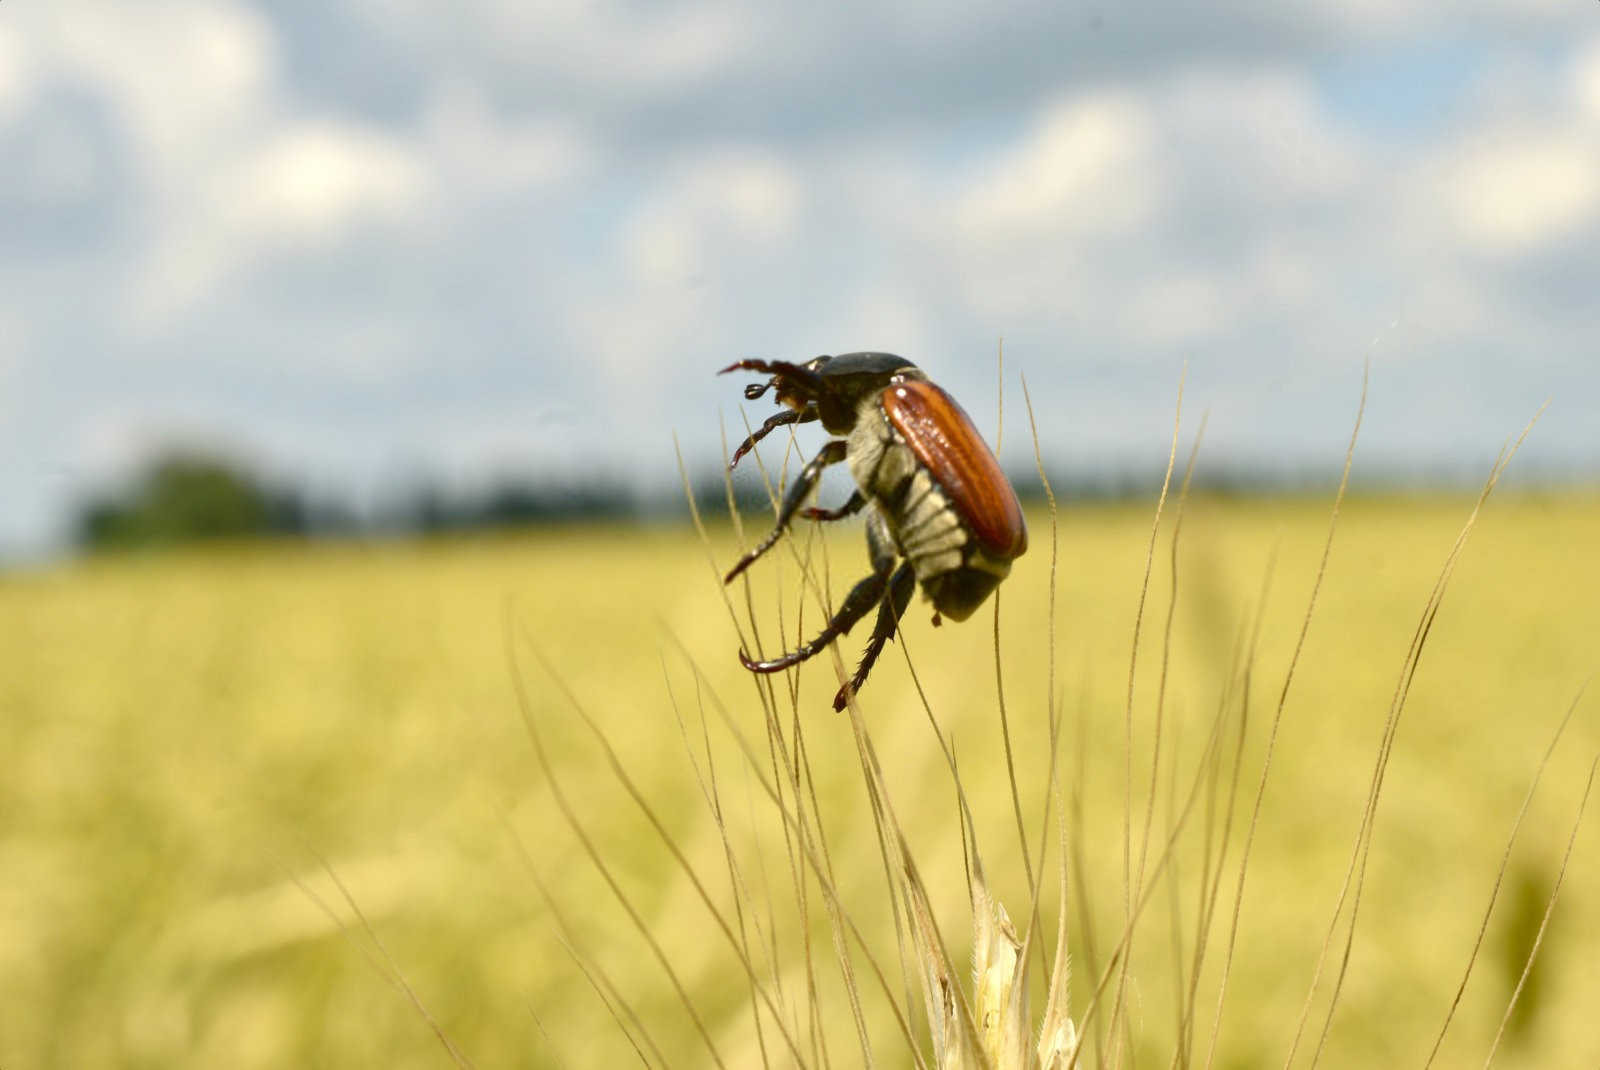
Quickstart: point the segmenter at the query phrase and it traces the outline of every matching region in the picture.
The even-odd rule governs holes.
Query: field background
[[[671,959],[729,1066],[759,1061],[744,973],[538,654],[593,717],[722,904],[731,903],[722,847],[687,755],[675,703],[697,747],[704,715],[754,903],[775,896],[787,1005],[800,1003],[802,969],[781,840],[716,708],[760,743],[762,716],[706,546],[689,525],[660,525],[420,542],[252,545],[93,559],[0,578],[5,773],[0,792],[0,1067],[448,1066],[422,1015],[392,986],[326,870],[335,872],[439,1027],[479,1066],[624,1065],[635,1056],[560,941],[532,874],[550,886],[588,960],[605,968],[676,1066],[709,1061],[667,979],[560,817],[518,710],[506,637],[514,633],[531,713],[590,835]],[[1386,782],[1348,977],[1323,1060],[1329,1065],[1422,1065],[1459,981],[1516,811],[1555,727],[1600,659],[1600,496],[1508,488],[1488,504],[1456,571],[1411,693]],[[1385,717],[1412,632],[1472,501],[1448,497],[1350,499],[1284,719],[1253,860],[1218,1052],[1222,1067],[1283,1062],[1353,842]],[[1275,550],[1243,757],[1246,805],[1322,547],[1332,496],[1274,500],[1197,498],[1184,513],[1163,751],[1188,777]],[[1086,933],[1075,905],[1069,940],[1079,960],[1118,933],[1129,651],[1154,504],[1062,504],[1055,677],[1064,715],[1062,778],[1083,803],[1072,833],[1083,853],[1095,919]],[[1481,1064],[1556,875],[1600,739],[1600,693],[1584,698],[1532,804],[1469,988],[1438,1065]],[[1027,900],[997,724],[992,612],[934,630],[920,601],[907,614],[905,643],[939,721],[954,737],[992,884],[1019,920]],[[1595,1066],[1599,1061],[1600,818],[1583,824],[1539,964],[1498,1066]],[[893,796],[958,962],[968,953],[961,847],[950,781],[898,646],[890,646],[861,698]],[[835,678],[826,657],[799,672],[798,708],[842,895],[894,963],[883,876],[847,720],[827,709]],[[1001,650],[1023,805],[1036,839],[1046,792],[1050,517],[1033,512],[1032,547],[1001,591]],[[1173,964],[1165,896],[1135,958],[1129,1021],[1139,1065],[1162,1065],[1173,1048]],[[1156,558],[1134,705],[1136,813],[1143,813],[1162,634],[1171,584],[1166,526]],[[810,930],[833,1066],[860,1062],[820,907]],[[769,650],[779,610],[793,633],[799,574],[787,545],[751,572]],[[836,599],[864,568],[858,523],[827,536],[826,569]],[[863,986],[881,1064],[908,1065],[880,991]],[[725,567],[738,543],[727,525],[712,528],[710,558]],[[1156,824],[1167,820],[1164,764]],[[840,647],[852,664],[864,634]],[[1080,967],[1074,1007],[1091,983]]]

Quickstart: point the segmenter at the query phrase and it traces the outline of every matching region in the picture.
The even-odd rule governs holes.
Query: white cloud
[[[758,10],[751,5],[705,2],[642,6],[614,0],[569,0],[559,3],[528,4],[505,0],[484,0],[466,5],[467,42],[471,51],[488,53],[498,61],[521,66],[535,65],[543,72],[561,72],[575,80],[608,88],[660,92],[700,82],[742,58],[748,58],[760,23]],[[438,9],[416,4],[404,12],[405,32],[421,44],[438,35]],[[374,21],[389,23],[396,17],[391,4],[360,0]]]
[[[729,353],[770,346],[774,338],[752,334],[751,325],[765,322],[761,308],[741,300],[741,294],[761,294],[779,300],[799,254],[808,208],[801,181],[789,163],[772,153],[751,149],[713,148],[670,169],[618,227],[595,274],[572,281],[574,299],[559,302],[574,352],[584,355],[584,372],[607,398],[611,417],[641,424],[662,418],[663,399],[682,387],[683,371],[676,358],[685,353]]]
[[[930,327],[924,302],[916,288],[891,281],[853,293],[838,315],[838,337],[849,340],[850,349],[861,351],[886,351],[901,354],[915,361],[922,355],[935,350],[936,338]]]
[[[1230,311],[1220,281],[1214,274],[1199,272],[1186,272],[1149,280],[1132,291],[1120,322],[1130,340],[1161,345],[1193,342],[1221,326]]]
[[[23,309],[17,303],[0,301],[0,399],[0,413],[7,417],[18,399],[12,387],[12,379],[20,366],[23,355],[30,350],[30,322]]]
[[[370,127],[325,120],[287,124],[242,158],[219,181],[212,201],[220,223],[235,236],[250,235],[282,241],[327,242],[363,222],[401,220],[417,211],[426,186],[426,170],[410,145]]]
[[[1054,234],[1065,232],[1117,233],[1129,231],[1147,221],[1155,200],[1154,179],[1147,166],[1150,147],[1150,123],[1145,105],[1134,95],[1124,91],[1069,96],[1049,107],[1020,144],[999,158],[963,197],[956,213],[961,226],[973,236],[1002,236],[1042,230]]]
[[[365,125],[324,119],[280,123],[262,133],[258,141],[207,171],[184,205],[169,204],[148,259],[126,299],[128,323],[137,336],[149,338],[167,330],[234,273],[259,261],[263,254],[323,249],[365,226],[398,226],[414,221],[425,203],[430,179],[428,169],[408,143]]]
[[[695,176],[701,198],[720,203],[726,216],[742,237],[761,244],[787,241],[793,237],[800,209],[801,193],[798,181],[787,167],[773,157],[735,155],[730,158],[714,159]]]
[[[1367,161],[1361,145],[1336,127],[1306,73],[1271,65],[1259,67],[1203,67],[1181,72],[1151,88],[1150,110],[1155,115],[1163,157],[1157,167],[1221,171],[1242,185],[1239,192],[1280,200],[1335,197],[1348,192],[1367,175]]]
[[[29,59],[29,51],[23,47],[21,30],[0,21],[0,128],[16,117],[28,106],[36,85],[36,73]]]
[[[802,186],[787,164],[770,154],[736,150],[713,151],[684,166],[640,209],[622,233],[621,255],[634,277],[644,284],[692,282],[725,257],[739,257],[754,249],[773,249],[794,239],[803,208]]]
[[[94,190],[102,162],[90,132],[80,124],[62,123],[41,130],[29,152],[13,165],[16,169],[15,179],[33,205],[46,206],[52,203],[67,204],[79,203]]]
[[[158,303],[171,313],[199,294],[233,254],[214,208],[223,172],[269,136],[284,106],[277,38],[267,17],[256,8],[229,0],[152,0],[132,6],[113,2],[7,6],[7,21],[15,11],[27,36],[30,62],[19,67],[31,84],[48,86],[66,101],[89,101],[94,116],[104,116],[109,129],[102,133],[94,122],[53,126],[29,147],[29,188],[56,198],[97,195],[116,203],[99,205],[104,215],[128,221],[125,233],[82,231],[107,244],[86,247],[85,263],[109,252],[118,237],[133,251],[124,264],[131,285],[100,296],[110,324],[120,303],[137,308]],[[153,303],[149,296],[162,289],[167,297]],[[115,174],[115,184],[95,180]],[[10,66],[0,54],[0,72]]]
[[[1580,50],[1573,66],[1573,88],[1581,111],[1591,123],[1600,123],[1600,39],[1596,39],[1585,48]]]
[[[525,119],[511,120],[497,113],[482,86],[453,79],[443,81],[432,91],[423,122],[427,142],[426,149],[441,180],[457,195],[497,194],[537,189],[568,181],[591,171],[598,163],[592,138],[578,123],[560,113],[548,113]]]
[[[113,3],[58,5],[43,34],[57,64],[80,84],[93,87],[117,114],[140,147],[139,161],[165,181],[181,179],[189,169],[205,165],[214,155],[217,145],[249,133],[276,96],[279,59],[275,34],[266,17],[253,8],[223,0],[174,0],[133,5]]]
[[[1211,66],[1183,68],[1146,84],[1067,97],[1047,106],[1019,144],[1002,150],[973,170],[978,179],[955,196],[951,214],[961,225],[939,246],[958,299],[983,321],[1011,334],[1024,326],[1112,339],[1128,361],[1189,345],[1268,317],[1327,306],[1315,275],[1325,258],[1349,250],[1351,234],[1328,229],[1335,220],[1359,227],[1374,194],[1372,151],[1333,122],[1306,76],[1277,66]],[[906,212],[900,221],[938,233],[944,221]]]
[[[652,211],[633,223],[624,239],[626,250],[624,255],[633,276],[645,283],[661,283],[691,280],[698,272],[703,259],[700,234],[693,220],[684,216]]]
[[[1445,225],[1471,247],[1493,255],[1516,256],[1556,240],[1593,221],[1600,207],[1600,139],[1569,128],[1517,128],[1472,139],[1453,150],[1432,178],[1433,193],[1442,209]]]

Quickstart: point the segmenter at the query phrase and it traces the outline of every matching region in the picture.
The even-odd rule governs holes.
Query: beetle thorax
[[[847,435],[847,459],[855,483],[868,498],[881,501],[890,498],[903,481],[911,476],[916,467],[916,460],[890,425],[882,408],[879,393],[860,399],[857,406],[855,423]]]

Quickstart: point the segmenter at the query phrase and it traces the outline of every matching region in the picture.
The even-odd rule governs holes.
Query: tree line
[[[166,452],[145,465],[122,487],[85,496],[76,507],[73,527],[78,546],[91,551],[122,549],[248,537],[340,537],[446,533],[590,522],[627,521],[684,509],[681,491],[647,500],[619,479],[602,476],[579,481],[549,477],[504,478],[472,494],[421,482],[367,511],[264,476],[244,462],[214,452],[186,449]],[[694,485],[697,501],[722,503],[726,497],[720,474],[711,474]],[[740,484],[735,491],[741,508],[760,506],[766,499],[760,488]]]

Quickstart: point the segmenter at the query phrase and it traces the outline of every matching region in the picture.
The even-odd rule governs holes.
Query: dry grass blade
[[[1587,684],[1574,698],[1557,727],[1532,778],[1525,796],[1512,825],[1484,912],[1459,985],[1453,997],[1438,1035],[1424,1065],[1431,1066],[1438,1054],[1470,979],[1506,874],[1508,870],[1514,846],[1535,794],[1558,744],[1580,703]]]
[[[1123,866],[1124,922],[1123,946],[1131,941],[1135,900],[1139,895],[1133,880],[1132,855],[1133,773],[1133,714],[1136,676],[1145,606],[1147,601],[1161,521],[1175,466],[1180,433],[1183,396],[1187,375],[1186,364],[1179,384],[1168,460],[1151,528],[1135,617],[1129,662],[1128,682],[1124,715],[1124,758]],[[1116,997],[1110,1017],[1110,1027],[1116,1032],[1121,1017],[1127,977],[1127,959],[1123,958],[1119,973]],[[1114,1062],[1119,1058],[1122,1038],[1119,1030]]]
[[[1026,879],[1030,888],[1036,884],[1016,774],[1014,753],[1005,698],[1001,652],[1002,648],[1000,627],[1002,592],[997,589],[994,593],[993,634],[996,697],[1010,794]]]
[[[1136,672],[1145,605],[1147,600],[1161,520],[1175,467],[1181,424],[1182,403],[1187,371],[1186,366],[1179,385],[1168,461],[1152,522],[1134,624],[1124,715],[1125,743],[1125,788],[1123,842],[1123,886],[1125,911],[1130,912],[1135,892],[1132,882],[1132,793],[1133,713]]]
[[[775,808],[775,813],[794,835],[800,858],[822,892],[833,922],[855,942],[885,997],[895,1022],[919,1066],[927,1066],[916,1046],[913,1034],[884,971],[874,955],[865,936],[838,896],[838,890],[813,846],[798,836],[799,818],[788,807],[781,805],[781,797],[763,772],[755,749],[721,701],[708,689],[713,706],[732,740],[742,753],[751,776]],[[704,682],[700,672],[674,637],[674,642],[692,671]]]
[[[1019,792],[1007,707],[1005,699],[1000,626],[1002,591],[997,588],[994,593],[993,630],[993,643],[997,704],[1009,785],[1013,810],[1026,879],[1030,887],[1035,884],[1034,872]],[[1003,339],[997,355],[997,418],[996,453],[999,453],[1003,431]]]
[[[364,944],[354,938],[344,921],[320,895],[298,875],[290,872],[290,879],[307,897],[333,921],[343,935],[358,948],[379,973],[409,1002],[457,1066],[469,1070],[474,1065],[449,1037],[409,983],[356,899],[330,863],[316,851],[310,851],[339,893],[371,945]]]
[[[788,674],[793,748],[786,741],[777,713],[776,697],[771,677],[755,677],[753,681],[761,701],[767,733],[768,760],[781,809],[784,784],[793,798],[800,836],[815,835],[831,879],[831,861],[813,793],[811,818],[800,804],[802,774],[810,778],[798,708],[798,684],[793,673]],[[851,962],[836,923],[831,932],[864,1061],[871,1063],[870,1044]],[[680,451],[679,462],[680,475],[695,524],[741,645],[746,645],[740,620],[727,596],[721,572],[710,552],[709,536],[699,518]],[[824,1065],[828,1062],[821,1021],[820,998],[809,942],[803,945],[812,1042]],[[785,853],[796,902],[796,916],[801,919],[809,917],[808,893],[798,846],[792,839],[788,822],[782,825]],[[748,647],[764,657],[748,572],[742,578],[752,640]],[[812,590],[828,615],[825,586],[819,586],[811,576],[807,557],[795,550],[790,539],[790,551],[797,560],[803,580]],[[778,505],[780,488],[770,479],[758,449],[751,451],[775,512]],[[728,511],[742,543],[744,538],[728,468],[723,469]],[[786,452],[793,449],[794,437],[791,429]],[[780,634],[784,633],[780,601]],[[728,455],[725,434],[722,454]]]
[[[1501,451],[1467,519],[1452,546],[1422,614],[1402,668],[1385,726],[1349,868],[1346,872],[1285,1065],[1292,1062],[1344,904],[1354,888],[1346,936],[1327,1011],[1311,1061],[1314,1067],[1321,1056],[1337,1007],[1352,950],[1379,801],[1398,728],[1415,675],[1453,572],[1480,512],[1510,462],[1542,414],[1542,407],[1511,445]]]
[[[930,1031],[935,1047],[935,1062],[941,1065],[963,1065],[960,1060],[973,1058],[963,1045],[964,1036],[956,1029],[960,986],[929,916],[921,916],[914,905],[918,898],[907,887],[898,886],[892,890],[891,902],[895,905],[897,927],[900,920],[899,901],[906,901],[906,914],[917,958],[917,975],[922,984]],[[974,894],[976,834],[970,808],[954,751],[940,725],[907,646],[902,640],[902,650],[913,685],[950,774],[962,842],[963,860],[970,897]],[[974,925],[978,925],[978,914],[974,907]],[[884,837],[880,825],[880,843]]]
[[[751,959],[750,926],[756,929],[755,947],[765,948],[759,918],[746,910],[745,901],[755,902],[755,898],[740,869],[726,819],[716,773],[716,767],[703,708],[700,712],[700,726],[705,765],[703,774],[690,742],[688,730],[663,657],[661,664],[664,684],[691,768],[718,833],[728,874],[741,956]],[[770,1065],[762,1016],[756,999],[757,985],[752,977],[750,1011],[763,1066]],[[784,1001],[783,987],[774,949],[767,962],[773,988],[773,998],[781,1005]],[[769,899],[765,904],[767,915],[772,916]]]
[[[1175,509],[1170,544],[1171,591],[1164,624],[1152,740],[1151,768],[1144,825],[1140,837],[1140,856],[1134,879],[1135,889],[1142,887],[1151,834],[1161,759],[1173,632],[1178,602],[1179,580],[1179,548],[1184,516],[1200,447],[1203,440],[1207,417],[1203,416],[1187,461]]]
[[[1069,807],[1069,825],[1074,834],[1069,836],[1071,876],[1077,888],[1077,895],[1070,898],[1077,904],[1078,927],[1082,935],[1082,957],[1090,977],[1101,975],[1092,896],[1092,885],[1088,878],[1088,866],[1083,846],[1087,838],[1083,799],[1083,786],[1087,779],[1087,699],[1080,695],[1075,730],[1076,741],[1074,770]],[[1085,1015],[1079,1019],[1080,1046],[1085,1035],[1092,1037],[1098,1066],[1104,1066],[1107,1047],[1103,1022],[1093,1022],[1098,1028],[1094,1034],[1081,1033],[1094,1020]],[[1075,1051],[1072,1061],[1079,1056]]]
[[[798,711],[798,685],[791,679],[789,698],[792,715],[790,735],[787,739],[776,711],[776,696],[769,678],[755,682],[757,693],[762,698],[768,766],[778,793],[778,807],[785,808],[784,797],[791,800],[797,840],[791,837],[789,824],[782,825],[785,854],[794,902],[795,917],[803,927],[811,914],[810,885],[805,879],[805,864],[800,855],[801,846],[814,840],[828,880],[833,882],[833,862],[813,790],[809,759]],[[870,1045],[852,963],[830,900],[824,898],[824,908],[830,912],[830,935],[864,1062],[871,1063]],[[821,1019],[820,987],[809,940],[802,941],[810,1036],[824,1063],[827,1058]],[[809,798],[810,810],[804,805]],[[774,917],[774,938],[777,923]]]
[[[517,829],[508,819],[506,823],[511,838],[537,891],[556,923],[558,939],[644,1065],[666,1067],[670,1065],[640,1018],[603,968],[580,950],[575,934],[562,909],[540,874],[532,854]],[[653,1065],[640,1046],[641,1040],[656,1060]]]
[[[564,1070],[567,1064],[556,1050],[555,1044],[536,1008],[530,1005],[528,1011],[540,1036],[544,1041],[548,1052],[559,1070]],[[635,1046],[635,1050],[643,1063],[643,1054]]]
[[[1029,927],[1025,943],[1042,925],[1039,909],[1046,847],[1054,803],[1064,853],[1064,815],[1059,806],[1058,762],[1059,756],[1060,721],[1056,692],[1056,614],[1055,609],[1058,575],[1059,541],[1057,505],[1043,462],[1034,413],[1025,375],[1021,380],[1037,470],[1046,499],[1050,519],[1051,551],[1049,578],[1047,586],[1047,670],[1045,698],[1049,732],[1049,756],[1047,769],[1045,803],[1041,817],[1039,851],[1040,867],[1029,888]],[[1066,944],[1064,926],[1068,902],[1064,883],[1059,902],[1060,913],[1056,962],[1048,968],[1052,983],[1063,965]],[[1056,1013],[1071,1025],[1064,997]],[[1046,1013],[1045,1035],[1050,1035],[1051,1013]],[[1043,967],[1043,946],[1040,942],[1041,962]]]
[[[1048,784],[1055,785],[1060,723],[1056,679],[1057,638],[1056,633],[1056,598],[1058,586],[1059,540],[1057,502],[1044,466],[1035,417],[1025,375],[1021,381],[1038,475],[1046,498],[1051,534],[1051,552],[1047,596],[1046,631],[1048,652],[1046,666],[1047,673],[1046,698],[1049,717],[1051,750]],[[1050,815],[1047,808],[1040,826],[1041,843],[1040,858],[1044,856],[1044,839],[1048,834]]]
[[[833,877],[832,864],[812,778],[800,714],[798,673],[785,673],[789,686],[790,725],[787,739],[778,712],[772,677],[756,677],[754,682],[763,702],[770,768],[781,795],[785,784],[792,799],[802,841],[814,836],[830,881]],[[835,917],[830,934],[864,1064],[870,1066],[873,1062],[868,1028],[848,948]],[[803,943],[808,999],[813,1040],[826,1063],[819,992],[809,941]],[[786,824],[784,828],[786,854],[799,920],[810,917],[808,883]],[[792,540],[787,540],[805,587],[810,590],[821,608],[824,620],[832,617],[826,577],[819,583],[812,573],[809,555],[796,550]],[[742,576],[747,610],[760,657],[759,633],[749,573]],[[752,451],[776,514],[780,490],[768,476],[758,450]],[[730,474],[725,471],[729,510],[736,515]],[[803,612],[796,619],[797,642],[803,638]],[[778,603],[780,634],[784,634],[781,599]],[[809,815],[801,800],[808,798],[810,802]],[[794,438],[791,430],[788,449],[792,451]],[[825,901],[825,909],[832,911],[832,903]]]
[[[1174,856],[1177,845],[1185,830],[1208,779],[1206,772],[1209,751],[1219,745],[1222,719],[1220,706],[1219,713],[1212,721],[1206,750],[1198,764],[1194,778],[1187,789],[1183,803],[1177,810],[1167,837],[1150,870],[1149,880],[1144,883],[1128,920],[1123,927],[1122,935],[1102,970],[1078,1023],[1079,1031],[1085,1030],[1095,1021],[1101,998],[1115,971],[1119,977],[1126,968],[1124,963],[1132,934]],[[1067,1063],[1068,1067],[1075,1066],[1081,1054],[1081,1050]]]
[[[794,803],[797,834],[805,843],[814,835],[830,882],[832,878],[832,861],[823,828],[803,736],[797,673],[784,674],[789,682],[792,747],[786,738],[778,714],[771,677],[756,677],[754,682],[762,702],[772,782],[778,789],[780,809],[785,784]],[[853,965],[831,899],[825,898],[824,907],[831,915],[830,933],[864,1064],[872,1064],[870,1041]],[[810,912],[808,890],[799,844],[791,838],[789,824],[781,826],[798,919],[808,919]],[[821,1017],[821,1001],[809,942],[803,944],[811,1037],[825,1064],[827,1060]],[[823,607],[824,618],[832,616],[826,597],[826,584],[820,585],[811,577],[808,558],[794,551],[802,576]],[[760,647],[749,575],[744,576],[746,603],[759,657]],[[776,491],[762,468],[762,475],[776,509]],[[810,815],[800,801],[808,796],[811,804]],[[730,481],[729,508],[734,511]],[[802,793],[802,778],[809,787]],[[782,607],[780,602],[780,635]]]
[[[524,636],[525,640],[548,676],[552,679],[598,743],[614,776],[637,806],[691,885],[737,958],[754,992],[771,1014],[792,1058],[803,1066],[805,1062],[795,1038],[791,1035],[778,1008],[758,976],[739,939],[682,850],[624,766],[604,731],[570,689],[558,671],[532,643],[531,637]]]
[[[1142,904],[1152,896],[1163,867],[1171,869],[1166,882],[1172,891],[1173,925],[1173,966],[1176,972],[1176,1007],[1178,1018],[1172,1065],[1186,1065],[1189,1060],[1187,1034],[1192,1023],[1194,1000],[1204,959],[1205,938],[1221,878],[1220,860],[1226,849],[1226,829],[1214,876],[1209,881],[1211,904],[1206,903],[1207,880],[1198,882],[1202,906],[1197,910],[1196,943],[1193,966],[1186,986],[1182,969],[1183,957],[1178,872],[1172,855],[1202,787],[1208,787],[1203,857],[1210,859],[1215,800],[1224,733],[1233,696],[1231,686],[1224,686],[1208,727],[1205,743],[1196,763],[1193,782],[1182,810],[1175,813],[1179,798],[1178,781],[1179,766],[1175,759],[1169,767],[1168,809],[1167,822],[1172,831],[1161,858],[1162,863],[1148,885],[1141,884]],[[1242,677],[1244,690],[1231,780],[1233,792],[1237,791],[1247,714],[1249,670],[1254,660],[1267,589],[1264,580],[1254,628],[1250,632],[1249,646],[1245,646],[1242,632],[1234,661],[1243,661],[1234,677]],[[1227,822],[1232,823],[1232,801],[1230,797]],[[1124,944],[1123,953],[1126,957],[1128,944]]]
[[[866,1015],[843,928],[836,917],[831,917],[830,938],[841,973],[841,979],[855,1028],[864,1066],[870,1066],[874,1063]],[[793,730],[796,751],[805,774],[806,795],[811,807],[810,828],[814,829],[819,850],[830,881],[834,881],[833,862],[824,833],[820,807],[815,790],[815,780],[797,715]],[[821,1035],[821,1005],[813,971],[809,964],[809,944],[807,944],[808,964],[807,970],[809,1003],[819,1039]],[[799,799],[799,785],[797,781],[791,788]],[[802,816],[802,828],[807,827]]]
[[[981,1052],[981,1044],[972,1010],[959,985],[947,984],[954,973],[947,947],[940,933],[912,852],[901,830],[884,782],[882,769],[855,696],[851,694],[847,705],[859,760],[874,816],[883,840],[892,845],[897,859],[898,893],[906,903],[925,983],[930,987],[924,992],[931,1017],[937,1007],[940,1028],[935,1030],[935,1060],[942,1065],[945,1059],[938,1046],[938,1038],[948,1031],[951,1019],[960,1027],[954,1030],[958,1044]],[[835,653],[836,669],[843,675],[843,667]]]
[[[675,433],[674,435],[675,456],[692,523],[706,552],[706,560],[717,589],[734,627],[741,646],[746,645],[746,639],[733,603],[722,580],[722,573],[711,550],[711,541],[693,494],[687,468]],[[725,474],[725,481],[729,496],[729,511],[739,538],[743,541],[742,529],[737,509],[733,508],[731,482]],[[759,652],[761,648],[759,635],[755,635],[748,646]]]
[[[1225,871],[1224,863],[1231,843],[1236,808],[1242,780],[1244,748],[1246,744],[1254,670],[1272,580],[1275,573],[1277,551],[1275,546],[1265,567],[1250,628],[1247,648],[1234,659],[1236,667],[1230,679],[1238,693],[1239,713],[1226,808],[1220,823],[1222,835],[1213,855],[1210,839],[1215,824],[1209,812],[1205,825],[1206,841],[1202,854],[1203,865],[1196,911],[1196,939],[1186,1006],[1174,1055],[1174,1065],[1187,1065],[1191,1062],[1200,981],[1218,905]],[[1233,694],[1226,688],[1219,700],[1219,714],[1233,699]]]
[[[1236,946],[1249,862],[1275,752],[1276,743],[1288,697],[1310,628],[1331,554],[1339,517],[1348,487],[1354,452],[1365,412],[1370,374],[1370,364],[1364,371],[1360,401],[1348,445],[1323,548],[1298,636],[1287,666],[1268,732],[1263,761],[1240,859],[1229,932],[1219,984],[1216,1007],[1205,1066],[1209,1069],[1215,1057],[1217,1040],[1220,1034],[1223,1009]]]
[[[1585,788],[1563,857],[1534,940],[1515,988],[1509,1000],[1484,1064],[1486,1070],[1492,1062],[1511,1017],[1531,972],[1555,908],[1570,859],[1593,786],[1596,772],[1600,767],[1600,756],[1591,765]]]
[[[1076,1051],[1077,1039],[1068,1002],[1070,974],[1066,935],[1067,911],[1065,821],[1060,821],[1062,890],[1055,961],[1048,975],[1047,1005],[1036,1050],[1030,1051],[1026,1042],[1030,1027],[1027,997],[1026,957],[1033,930],[1019,941],[1004,908],[991,895],[977,848],[976,828],[955,757],[931,708],[928,697],[907,653],[912,679],[951,776],[962,839],[974,933],[973,967],[974,1009],[978,1035],[975,1049],[970,1037],[958,1030],[960,989],[951,964],[929,916],[915,905],[926,900],[920,889],[908,886],[907,897],[913,918],[932,1036],[935,1040],[935,1061],[941,1066],[966,1067],[986,1060],[1000,1067],[1060,1067]],[[1030,900],[1037,923],[1038,886],[1033,887]],[[1052,761],[1051,790],[1059,794]]]
[[[1038,1046],[1038,1059],[1042,1070],[1055,1070],[1068,1065],[1076,1056],[1080,1042],[1076,1026],[1070,1015],[1071,964],[1068,949],[1068,849],[1064,808],[1061,800],[1057,798],[1059,906],[1055,953],[1049,976],[1045,1009],[1042,1016]],[[1052,792],[1059,796],[1059,785],[1052,781]]]
[[[509,612],[504,621],[506,653],[521,716],[533,745],[538,762],[564,820],[579,841],[584,851],[647,945],[668,979],[713,1061],[721,1068],[726,1066],[710,1033],[667,955],[604,859],[572,807],[545,747],[520,670]]]

